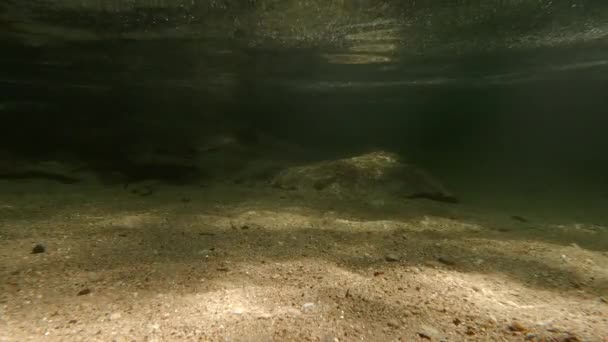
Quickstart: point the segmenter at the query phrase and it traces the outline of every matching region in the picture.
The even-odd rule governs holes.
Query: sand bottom
[[[154,185],[153,191],[131,191],[120,186],[103,186],[98,183],[61,185],[46,181],[0,182],[0,341],[356,341],[382,341],[608,341],[608,229],[605,222],[558,222],[466,204],[443,204],[425,200],[394,202],[378,198],[344,201],[318,194],[224,183],[189,186]],[[43,253],[32,254],[32,248],[39,243],[46,247]]]

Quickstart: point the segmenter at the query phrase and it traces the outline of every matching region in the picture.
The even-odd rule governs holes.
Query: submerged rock
[[[394,196],[404,198],[424,198],[432,200],[453,203],[458,202],[457,198],[440,183],[426,172],[411,164],[402,162],[397,155],[385,152],[374,152],[359,156],[337,160],[325,161],[302,166],[287,168],[276,175],[271,183],[276,187],[288,190],[315,190],[334,194],[345,197],[358,197],[379,193],[379,197]]]
[[[41,179],[53,181],[66,184],[73,184],[81,181],[82,174],[77,173],[83,168],[79,165],[74,165],[64,162],[52,160],[45,160],[41,161],[29,160],[11,155],[7,153],[0,153],[0,179]]]
[[[385,256],[385,260],[389,262],[395,262],[400,260],[399,256],[395,254],[388,254]]]
[[[42,244],[36,244],[32,249],[32,254],[37,254],[44,253],[46,251],[46,247]]]

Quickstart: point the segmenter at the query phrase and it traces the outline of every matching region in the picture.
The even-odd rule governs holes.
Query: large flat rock
[[[454,203],[459,200],[438,181],[421,169],[409,163],[404,162],[395,154],[384,152],[374,152],[355,157],[326,161],[288,168],[279,173],[272,181],[274,186],[288,190],[315,190],[334,194],[345,197],[359,197],[373,194],[393,197],[412,198],[425,198],[433,200]]]

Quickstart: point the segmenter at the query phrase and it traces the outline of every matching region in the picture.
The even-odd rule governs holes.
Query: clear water
[[[197,7],[142,3],[143,9],[131,11],[121,2],[80,3],[47,2],[46,6],[7,4],[4,20],[16,32],[4,39],[0,61],[0,111],[3,121],[2,147],[35,157],[63,151],[85,159],[123,161],[122,151],[141,144],[152,144],[168,150],[185,148],[201,137],[232,126],[255,128],[282,139],[316,149],[321,157],[376,148],[397,151],[432,171],[470,199],[507,197],[519,210],[528,205],[530,196],[541,196],[548,207],[559,205],[577,218],[589,211],[601,217],[608,202],[606,148],[608,64],[605,24],[592,4],[550,5],[543,13],[521,7],[520,20],[508,25],[482,7],[461,10],[433,6],[402,23],[379,12],[367,13],[364,21],[355,9],[350,20],[335,20],[336,27],[314,30],[307,26],[290,35],[277,28],[280,38],[268,41],[264,24],[249,24],[261,31],[256,33],[231,23],[253,17],[247,8],[232,12],[229,2],[219,3],[209,17],[231,24],[234,32],[201,31],[204,24],[196,20]],[[467,24],[467,14],[476,14],[493,21]],[[42,35],[38,26],[57,30]],[[362,2],[358,6],[374,8],[372,2]],[[260,22],[269,15],[263,11],[258,16]],[[167,33],[167,27],[182,31]]]

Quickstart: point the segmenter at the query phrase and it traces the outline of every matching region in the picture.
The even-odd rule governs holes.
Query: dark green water
[[[396,50],[393,61],[377,64],[331,64],[323,55],[342,51],[338,48],[278,48],[246,47],[230,39],[162,39],[146,40],[100,40],[33,47],[9,39],[1,43],[0,96],[2,127],[0,143],[4,150],[36,158],[65,153],[96,162],[103,160],[119,165],[132,145],[149,144],[168,148],[186,148],[199,137],[230,126],[251,127],[284,140],[315,149],[321,157],[373,149],[393,149],[431,170],[460,192],[469,192],[471,199],[504,193],[522,202],[534,195],[563,199],[577,208],[595,208],[599,213],[608,203],[608,134],[608,43],[605,38],[572,42],[555,47],[533,47],[461,53],[432,52],[417,54]]]

